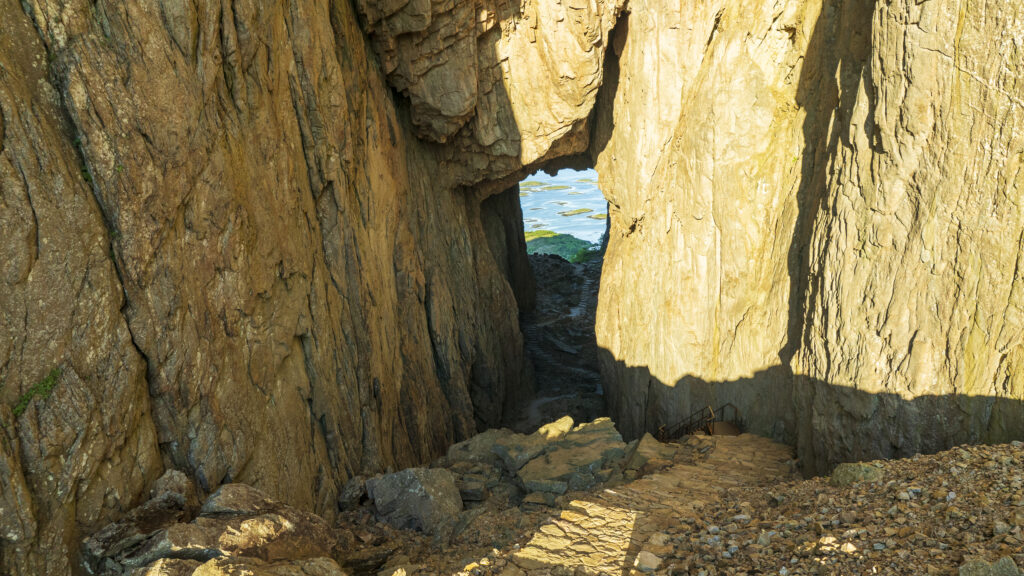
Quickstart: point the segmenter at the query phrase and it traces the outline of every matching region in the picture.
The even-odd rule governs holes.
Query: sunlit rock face
[[[814,215],[808,246],[805,328],[794,370],[815,384],[807,399],[813,417],[828,422],[814,433],[827,437],[814,445],[816,462],[878,454],[904,455],[961,442],[997,442],[1024,437],[1024,266],[1024,193],[1024,83],[1020,83],[1024,60],[1024,14],[1010,3],[992,1],[968,3],[902,1],[879,5],[871,18],[871,51],[856,73],[861,79],[854,92],[842,94],[849,112],[835,117],[846,124],[829,151],[831,166],[824,173],[824,191]],[[829,407],[844,396],[819,383],[858,390],[839,412]]]
[[[561,156],[585,153],[589,143],[588,121],[602,80],[608,36],[625,2],[621,0],[587,0],[506,2],[494,0],[451,1],[409,0],[389,1],[357,0],[390,86],[409,100],[414,133],[426,141],[448,143],[444,153],[462,163],[453,175],[467,185],[509,174],[523,166]]]
[[[595,154],[602,187],[611,202],[611,232],[602,280],[596,327],[611,412],[629,438],[683,421],[694,409],[731,400],[761,407],[773,418],[786,418],[790,403],[760,381],[735,390],[714,384],[750,377],[779,366],[790,332],[790,251],[797,225],[805,150],[813,160],[816,142],[808,138],[811,111],[798,103],[824,75],[834,76],[808,55],[821,6],[806,2],[775,3],[758,0],[690,3],[677,14],[654,0],[633,5],[622,33],[618,83],[614,94],[602,95]]]
[[[615,95],[599,98],[597,167],[612,205],[612,231],[602,282],[597,328],[612,413],[628,437],[678,422],[700,407],[735,402],[753,430],[798,444],[805,465],[816,471],[838,460],[914,454],[960,442],[1004,440],[1024,434],[1021,297],[1024,212],[1020,209],[1023,87],[1018,83],[1024,25],[1018,10],[1002,2],[775,1],[689,3],[680,16],[683,27],[656,4],[631,6]],[[658,54],[687,54],[676,67],[656,66]]]

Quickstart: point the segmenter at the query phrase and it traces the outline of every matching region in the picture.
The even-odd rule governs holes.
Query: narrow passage
[[[519,432],[528,433],[547,423],[567,415],[577,422],[589,422],[607,413],[602,391],[594,329],[607,223],[607,203],[597,185],[597,174],[593,171],[562,170],[554,176],[539,172],[520,183],[520,198],[524,216],[524,230],[530,262],[536,280],[537,302],[535,309],[522,315],[521,324],[527,356],[533,365],[536,385],[535,398],[513,420],[512,428]]]

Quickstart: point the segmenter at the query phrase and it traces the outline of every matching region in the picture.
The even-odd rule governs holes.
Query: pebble
[[[641,551],[637,556],[634,562],[635,567],[644,572],[652,572],[658,569],[662,562],[662,559],[655,555],[647,551]]]

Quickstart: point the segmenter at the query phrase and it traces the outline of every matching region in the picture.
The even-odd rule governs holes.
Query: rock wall
[[[833,168],[827,172],[824,192],[810,230],[804,341],[793,367],[814,389],[807,397],[822,440],[813,443],[817,463],[868,455],[902,456],[965,442],[1003,442],[1024,437],[1024,267],[1024,212],[1021,205],[1024,187],[1024,85],[1021,81],[1024,16],[1019,6],[991,0],[980,2],[894,2],[877,6],[872,17],[870,58],[855,72],[861,81],[849,95],[850,111],[830,153]]]
[[[1021,334],[1021,163],[1020,10],[1003,1],[717,0],[667,5],[657,0],[604,0],[506,3],[495,0],[298,0],[282,6],[239,0],[148,2],[0,0],[5,17],[0,24],[0,383],[0,572],[64,574],[75,569],[80,538],[134,506],[165,468],[185,469],[205,493],[224,483],[245,482],[290,505],[331,516],[339,488],[349,476],[424,462],[481,427],[500,424],[531,387],[516,312],[532,298],[513,186],[534,168],[594,157],[613,209],[596,327],[612,414],[627,437],[673,424],[698,407],[731,401],[740,407],[752,429],[796,444],[812,470],[842,458],[900,455],[970,440],[1001,440],[1024,433]]]
[[[89,191],[59,93],[47,79],[48,55],[31,21],[15,0],[2,0],[0,8],[0,114],[0,358],[0,572],[7,574],[67,574],[73,562],[65,550],[77,548],[78,526],[100,526],[128,509],[163,469],[146,381],[146,360],[134,343],[121,309],[126,304],[116,268],[111,259],[104,217]],[[52,390],[36,386],[56,369],[61,370]]]
[[[717,384],[743,379],[780,365],[780,352],[787,346],[790,327],[790,251],[799,211],[803,158],[812,156],[806,125],[808,112],[798,104],[798,92],[818,65],[807,53],[817,18],[814,2],[777,3],[755,0],[688,3],[678,13],[655,0],[631,3],[618,60],[619,76],[614,97],[603,98],[595,150],[601,186],[610,202],[611,229],[602,280],[596,326],[611,413],[628,438],[681,422],[696,408],[728,399],[763,405],[767,414],[785,414],[789,399],[778,397],[769,385],[741,386],[734,399]],[[771,384],[787,382],[783,374]]]
[[[77,570],[81,538],[134,506],[165,468],[184,469],[205,493],[229,482],[245,482],[284,502],[331,517],[339,489],[351,475],[404,467],[430,460],[480,427],[498,425],[531,388],[517,320],[517,298],[528,303],[531,289],[521,234],[521,215],[514,200],[483,201],[511,187],[527,165],[587,150],[587,123],[601,79],[606,41],[621,5],[616,1],[549,3],[299,1],[274,5],[250,0],[145,2],[3,0],[0,29],[0,261],[4,262],[0,306],[0,573],[61,575]]]
[[[705,405],[736,404],[753,430],[797,445],[808,471],[823,471],[839,460],[908,455],[961,443],[1024,437],[1021,403],[1021,266],[1024,213],[1020,210],[1023,89],[1019,82],[1022,19],[1019,9],[1001,2],[817,0],[791,2],[751,1],[686,3],[680,14],[655,2],[632,2],[618,61],[619,77],[614,96],[601,96],[593,149],[602,186],[612,203],[612,231],[602,281],[597,330],[612,414],[627,437],[673,425]]]

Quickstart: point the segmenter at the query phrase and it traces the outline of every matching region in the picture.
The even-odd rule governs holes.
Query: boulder
[[[368,479],[366,483],[368,493],[380,515],[390,524],[396,527],[418,529],[431,534],[437,534],[450,527],[464,507],[453,474],[445,469],[413,468]]]
[[[1020,576],[1021,571],[1011,557],[1004,557],[993,563],[989,563],[981,560],[972,560],[967,562],[960,566],[958,572],[959,576]]]
[[[357,507],[367,498],[366,483],[366,478],[363,476],[355,476],[346,483],[339,494],[338,499],[338,505],[340,510],[345,511],[353,509]]]
[[[621,460],[624,456],[626,446],[611,420],[607,418],[601,418],[591,423],[580,425],[553,444],[542,456],[532,459],[517,472],[526,490],[561,494],[568,490],[584,490],[596,484],[599,471]]]
[[[643,572],[652,572],[658,569],[662,562],[661,558],[648,551],[640,551],[634,562],[634,566],[639,570]]]
[[[572,417],[568,416],[565,416],[555,421],[540,427],[535,434],[541,436],[550,441],[555,441],[563,438],[573,429],[574,421]]]
[[[625,469],[642,471],[647,474],[653,468],[660,468],[671,464],[677,453],[677,446],[662,443],[655,439],[650,433],[646,433],[634,447],[626,459]],[[652,467],[647,465],[655,461],[659,465]]]
[[[883,470],[873,465],[864,463],[842,463],[835,468],[831,476],[830,483],[834,486],[848,486],[855,483],[866,482],[870,482],[874,483],[882,481],[884,474]]]
[[[105,559],[121,557],[140,545],[150,536],[161,528],[174,523],[189,521],[198,508],[198,500],[194,486],[183,473],[175,470],[168,470],[156,481],[151,489],[151,499],[131,511],[119,521],[109,524],[84,541],[82,546],[83,562],[94,572],[99,571],[101,566],[106,564]]]
[[[531,435],[513,434],[505,437],[495,443],[492,449],[495,454],[500,457],[507,471],[511,474],[516,474],[518,470],[532,460],[543,454],[549,447],[548,439],[536,433]]]
[[[518,435],[506,429],[489,429],[462,442],[453,445],[448,448],[446,456],[449,462],[460,462],[467,461],[471,462],[494,463],[499,459],[493,450],[494,446],[499,442]]]
[[[171,487],[186,487],[177,480],[169,478],[167,482],[157,484],[161,491],[156,497],[132,511],[122,521],[106,526],[83,543],[83,558],[92,573],[123,573],[131,569],[140,574],[193,574],[235,574],[248,565],[243,562],[198,566],[184,561],[206,562],[218,559],[258,558],[265,562],[296,561],[331,555],[337,540],[330,525],[320,517],[273,501],[255,489],[241,484],[226,484],[208,498],[195,519],[189,522],[185,514],[191,494],[186,490],[174,491]],[[299,574],[296,563],[270,564],[252,570],[252,574]]]

